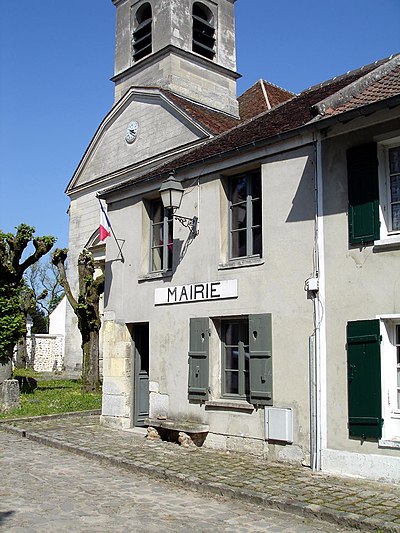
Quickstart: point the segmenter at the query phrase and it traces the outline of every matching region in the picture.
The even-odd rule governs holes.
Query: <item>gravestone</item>
[[[19,400],[20,394],[18,381],[13,379],[4,380],[0,385],[0,412],[9,410],[15,408],[19,406]]]

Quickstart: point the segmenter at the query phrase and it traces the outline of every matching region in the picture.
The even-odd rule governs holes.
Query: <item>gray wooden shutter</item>
[[[350,436],[366,438],[381,438],[383,421],[382,417],[381,392],[380,323],[377,319],[348,322],[347,327],[348,391],[348,424]]]
[[[254,404],[265,405],[273,405],[272,392],[272,314],[249,315],[249,329],[250,375],[250,402]]]
[[[363,244],[372,242],[380,237],[379,204],[378,164],[377,153],[377,146],[374,142],[367,144],[350,148],[347,152],[348,190],[348,199],[349,207],[348,212],[349,234],[349,240],[350,244]]]
[[[190,332],[189,363],[188,396],[189,400],[198,400],[203,401],[208,399],[209,375],[209,318],[190,318]]]

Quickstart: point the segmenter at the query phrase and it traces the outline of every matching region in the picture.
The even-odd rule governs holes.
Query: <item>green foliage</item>
[[[48,318],[43,310],[37,305],[29,311],[29,313],[33,322],[32,329],[32,334],[48,333]]]
[[[24,272],[50,250],[55,242],[55,238],[50,236],[34,237],[35,229],[25,224],[18,225],[16,234],[0,232],[0,362],[6,362],[12,355],[12,349],[18,340],[26,331],[25,323],[26,314],[32,306],[32,291],[26,287],[23,278]],[[30,242],[35,250],[23,260],[23,256]]]
[[[27,394],[22,393],[20,397],[21,407],[0,414],[0,419],[27,417],[78,411],[97,409],[101,409],[101,392],[95,393],[81,393],[81,383],[77,380],[39,380],[38,387],[33,393]],[[38,380],[37,375],[31,376]]]
[[[25,317],[20,307],[20,300],[18,290],[14,288],[8,287],[0,286],[0,361],[5,361],[10,358],[12,351],[12,347],[16,344],[18,340],[25,332],[26,325]]]

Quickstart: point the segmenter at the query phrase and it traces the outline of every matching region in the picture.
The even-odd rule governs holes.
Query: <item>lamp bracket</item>
[[[181,223],[184,227],[189,228],[191,232],[193,235],[197,235],[198,231],[197,227],[198,221],[198,217],[196,216],[192,217],[194,218],[185,217],[180,215],[176,215],[174,212],[173,217]]]

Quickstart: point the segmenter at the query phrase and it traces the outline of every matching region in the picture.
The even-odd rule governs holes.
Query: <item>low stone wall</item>
[[[39,334],[35,334],[27,337],[27,348],[28,364],[36,371],[43,372],[62,371],[64,360],[64,335]]]

